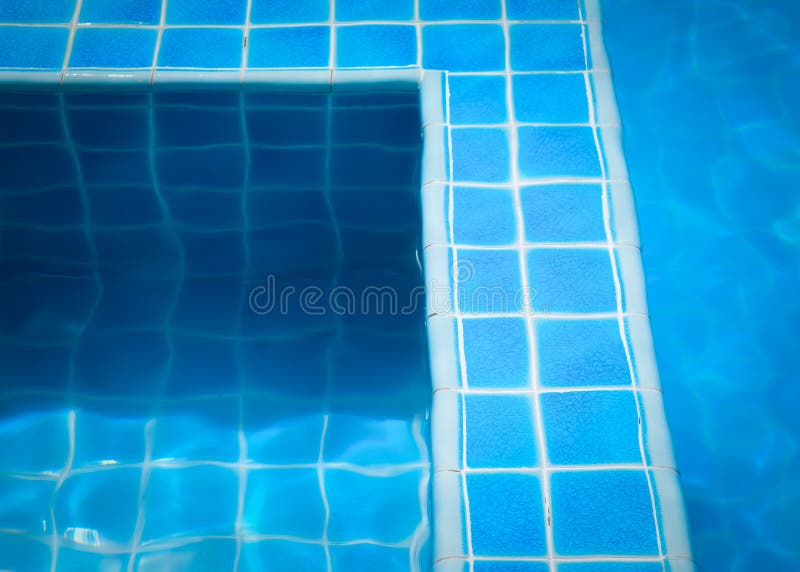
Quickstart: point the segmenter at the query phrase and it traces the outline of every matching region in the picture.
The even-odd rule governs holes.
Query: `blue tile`
[[[551,475],[551,486],[554,546],[556,553],[566,556],[597,554],[618,555],[644,555],[653,556],[658,554],[652,505],[645,472],[638,471],[557,472]]]
[[[246,400],[244,406],[243,421],[245,428],[249,458],[256,462],[271,464],[311,464],[317,462],[319,455],[319,446],[324,421],[322,415],[306,407],[281,403],[273,398],[257,397]]]
[[[412,536],[422,516],[420,510],[420,482],[424,475],[422,470],[414,470],[392,476],[372,476],[344,470],[328,469],[325,474],[325,486],[330,508],[330,520],[328,528],[328,538],[334,542],[344,542],[357,538],[371,538],[382,543],[399,543]]]
[[[56,485],[55,480],[40,480],[13,478],[4,474],[0,479],[0,529],[7,530],[16,530],[31,536],[42,534],[42,517],[49,519],[51,504]],[[0,559],[0,565],[4,565],[2,559]],[[28,446],[32,445],[28,441]]]
[[[296,570],[301,562],[302,569],[309,572],[324,572],[328,571],[325,549],[322,545],[281,540],[268,540],[257,542],[248,542],[243,544],[239,564],[239,572],[260,572],[271,569],[280,570]]]
[[[190,187],[220,190],[231,190],[240,188],[244,177],[245,154],[243,147],[228,147],[162,150],[157,150],[155,160],[157,177],[162,186],[168,186],[184,188]],[[138,165],[129,165],[130,153],[127,162],[123,162],[122,168],[127,167],[131,172],[130,176],[143,175],[139,179],[129,182],[139,182],[143,181],[151,185],[149,167],[150,157],[145,153],[144,162],[148,167],[143,172]],[[254,158],[254,165],[250,183],[258,184],[255,176],[258,172]],[[106,168],[103,172],[114,174],[119,170]],[[255,150],[251,150],[255,158],[258,154]]]
[[[163,67],[229,68],[240,68],[242,55],[243,31],[239,29],[205,28],[169,28],[164,31],[160,48],[158,66]]]
[[[360,0],[357,2],[341,2],[336,5],[336,21],[358,21],[379,20],[383,21],[392,20],[413,20],[414,14],[414,4],[413,0]]]
[[[319,538],[323,533],[325,521],[325,508],[323,504],[317,470],[313,469],[269,469],[248,471],[248,476],[243,517],[249,531],[254,534],[289,536],[308,538]]]
[[[503,28],[498,25],[458,24],[456,25],[428,25],[423,28],[423,67],[427,69],[435,69],[453,71],[499,71],[505,69]]]
[[[452,130],[452,148],[455,180],[459,182],[508,182],[510,178],[510,160],[508,136],[506,130],[497,128],[464,128]]]
[[[331,137],[333,143],[356,144],[372,143],[406,147],[410,148],[419,147],[421,142],[421,119],[418,103],[414,102],[390,111],[382,108],[349,107],[336,109],[332,118],[332,130]],[[333,103],[337,104],[337,99],[333,99]]]
[[[241,197],[233,193],[195,190],[189,193],[177,191],[173,192],[161,190],[165,197],[172,217],[178,223],[203,226],[217,226],[223,228],[229,228],[241,225],[242,215]]]
[[[157,227],[132,227],[125,229],[95,229],[94,237],[97,253],[97,260],[100,266],[100,272],[114,280],[132,279],[149,282],[150,277],[154,276],[164,280],[182,277],[178,269],[180,252],[173,233],[162,225]]]
[[[249,37],[248,60],[248,68],[315,67],[325,67],[329,65],[330,42],[330,29],[325,26],[309,26],[307,27],[268,28],[251,30]]]
[[[416,65],[417,53],[416,31],[414,26],[398,26],[376,25],[374,26],[350,26],[338,28],[336,32],[337,51],[336,58],[336,67],[363,67],[378,66],[383,67]]]
[[[468,386],[480,388],[529,388],[529,356],[525,323],[523,319],[516,318],[464,319],[463,326],[464,348],[466,359]]]
[[[529,179],[536,178],[565,177],[600,177],[602,173],[592,129],[588,127],[520,127],[519,132],[519,168],[521,177]]]
[[[291,109],[276,107],[267,109],[248,109],[246,113],[248,136],[251,143],[279,146],[294,145],[321,145],[326,143],[326,111],[324,107],[316,108],[299,108]]]
[[[517,238],[516,220],[514,209],[513,195],[511,189],[502,189],[467,187],[454,186],[453,191],[454,210],[453,219],[454,240],[456,244],[475,245],[496,245],[511,244],[515,242]]]
[[[14,302],[0,317],[4,335],[31,342],[52,342],[71,343],[76,334],[75,328],[84,324],[97,295],[97,291],[90,275],[69,276],[69,272],[75,273],[74,268],[61,275],[57,273],[62,270],[56,263],[50,262],[53,266],[49,268],[37,262],[38,275],[20,273],[0,286],[3,298]],[[56,240],[61,237],[43,231],[40,239]],[[57,251],[47,250],[41,254],[52,256],[57,256]],[[33,320],[34,315],[47,316],[47,319]],[[42,313],[31,315],[31,307]],[[59,296],[51,296],[54,291],[59,292]]]
[[[476,561],[473,568],[474,572],[549,572],[550,569],[548,564],[544,562],[525,562],[503,561]]]
[[[521,206],[525,224],[525,239],[529,242],[605,242],[606,238],[602,204],[602,187],[598,185],[586,185],[565,184],[561,185],[545,185],[525,187],[520,190]]]
[[[242,350],[247,386],[255,389],[264,388],[277,395],[311,397],[318,397],[325,386],[325,368],[324,357],[327,346],[330,342],[330,334],[320,334],[314,335],[304,334],[305,341],[289,340],[271,343],[269,348],[264,348],[264,344],[256,342],[245,345]],[[306,456],[308,448],[299,448],[292,456]],[[276,446],[273,455],[279,456],[283,450]],[[275,375],[268,376],[263,373],[271,370]],[[298,384],[296,380],[303,380],[303,384]],[[314,446],[312,441],[307,447]]]
[[[400,572],[409,568],[409,559],[416,561],[418,556],[410,554],[411,549],[403,547],[382,546],[364,543],[364,544],[333,546],[330,548],[331,556],[331,572],[349,572],[357,570],[375,570]]]
[[[469,474],[467,478],[467,487],[470,506],[472,544],[475,556],[541,556],[546,555],[545,522],[539,478],[533,475],[519,474]]]
[[[583,75],[577,74],[530,74],[518,75],[514,74],[513,79],[513,94],[515,117],[519,122],[562,123],[586,123],[589,119],[586,87]]]
[[[241,295],[241,286],[238,279],[224,278],[197,278],[186,282],[183,286],[180,297],[174,313],[174,325],[179,328],[184,328],[217,334],[232,334],[236,328],[238,302]],[[197,307],[205,308],[203,312],[196,312]]]
[[[242,129],[241,110],[233,108],[180,108],[161,106],[157,106],[153,111],[155,138],[155,146],[186,146],[215,145],[243,143],[244,139]]]
[[[0,22],[34,24],[57,23],[67,23],[71,21],[75,8],[76,0],[5,0],[0,6]],[[0,49],[0,54],[5,50]]]
[[[452,76],[448,77],[449,90],[450,120],[452,124],[480,124],[503,123],[507,120],[506,99],[506,87],[505,78],[501,76],[489,76],[478,75],[474,76]]]
[[[197,2],[193,0],[169,0],[167,4],[166,21],[167,25],[243,25],[245,21],[246,6],[247,0],[206,0],[202,2]]]
[[[411,423],[397,419],[375,419],[358,415],[330,414],[326,435],[325,450],[325,462],[348,463],[361,466],[375,466],[391,464],[414,463],[423,455],[416,442]]]
[[[644,562],[601,562],[583,563],[579,562],[577,563],[563,563],[558,565],[557,572],[664,572],[661,563],[657,562],[648,563]]]
[[[60,536],[68,535],[68,529],[84,529],[95,530],[101,539],[121,544],[129,542],[133,535],[137,517],[142,468],[94,472],[72,475],[66,480],[56,495],[53,509]],[[113,512],[108,510],[108,506],[114,506]]]
[[[543,422],[545,427],[547,449],[550,462],[557,465],[573,465],[625,463],[640,463],[641,459],[638,435],[638,412],[632,391],[582,392],[567,393],[546,393],[541,396],[541,406]]]
[[[476,250],[458,249],[458,289],[456,293],[459,298],[461,312],[472,313],[482,312],[497,313],[517,312],[522,310],[522,292],[518,253],[514,250]]]
[[[153,189],[148,187],[98,187],[92,186],[86,190],[92,213],[92,223],[101,226],[149,224],[159,224],[163,219],[163,212]]]
[[[10,570],[33,571],[49,570],[51,566],[52,555],[51,547],[39,539],[30,539],[17,534],[0,533],[0,566]]]
[[[10,393],[28,390],[32,388],[43,391],[51,390],[58,391],[66,391],[68,383],[71,347],[67,345],[58,347],[54,346],[39,346],[23,343],[16,344],[8,340],[0,352],[0,365],[6,373],[5,389]]]
[[[515,71],[569,71],[586,69],[581,26],[570,24],[519,24],[510,26],[510,51],[511,69]]]
[[[299,186],[303,185],[313,188],[320,188],[324,181],[325,172],[321,169],[307,167],[321,165],[325,159],[325,148],[256,148],[251,150],[252,167],[250,175],[250,183],[254,186]],[[349,176],[356,178],[367,174],[350,172]],[[348,149],[348,156],[355,160],[353,153]],[[337,169],[335,164],[331,169]],[[335,170],[333,177],[335,179]]]
[[[166,335],[160,332],[125,332],[112,335],[108,334],[83,342],[77,351],[76,378],[76,388],[83,393],[98,395],[151,395],[162,373],[169,356],[169,348]]]
[[[420,18],[427,21],[444,20],[485,20],[498,19],[502,16],[501,0],[462,0],[458,2],[454,2],[447,0],[420,0]]]
[[[620,335],[617,319],[573,321],[546,320],[536,321],[540,383],[545,386],[554,387],[631,385],[631,381],[626,354]]]
[[[150,112],[146,106],[140,107],[107,107],[103,108],[91,107],[66,107],[67,118],[70,131],[73,141],[79,145],[109,149],[132,148],[145,148],[149,146],[150,140],[150,125],[149,120]],[[76,42],[81,32],[100,31],[106,31],[102,29],[79,29],[76,35]],[[73,48],[73,57],[75,52]]]
[[[154,25],[160,22],[162,0],[116,0],[112,3],[105,0],[83,0],[79,19],[80,23],[102,23],[139,24]]]
[[[359,148],[358,153],[354,153],[348,148],[334,148],[332,155],[331,181],[334,186],[346,186],[364,188],[379,186],[393,186],[418,185],[417,171],[419,163],[419,153],[417,148],[397,150],[370,146]]]
[[[0,134],[0,142],[20,145],[26,143],[59,142],[64,139],[63,129],[60,122],[61,115],[57,108],[31,109],[23,112],[12,107],[0,108],[0,123],[4,126]]]
[[[58,570],[66,572],[78,572],[84,570],[117,570],[119,571],[127,569],[129,558],[129,554],[108,554],[100,552],[93,552],[73,548],[69,545],[64,547],[60,547],[58,555]]]
[[[609,254],[605,249],[548,249],[530,249],[528,256],[529,286],[535,293],[533,304],[535,310],[540,312],[569,313],[616,312],[616,296]]]
[[[81,225],[83,218],[83,209],[79,189],[67,187],[32,193],[12,193],[0,195],[0,204],[3,214],[3,222],[7,224],[52,226],[62,226]]]
[[[38,191],[45,187],[69,187],[75,184],[77,176],[74,159],[70,155],[66,146],[58,144],[44,145],[32,146],[17,145],[0,148],[0,164],[9,165],[19,165],[19,169],[5,170],[2,186],[4,190],[34,190]],[[36,169],[35,165],[47,164],[49,169]]]
[[[202,395],[213,395],[222,393],[225,386],[223,380],[231,380],[232,372],[236,372],[236,347],[232,342],[192,335],[172,335],[173,349],[172,362],[165,393],[170,396],[188,397]]]
[[[237,473],[232,469],[214,466],[199,466],[179,469],[153,468],[148,479],[144,510],[146,514],[142,542],[158,540],[177,535],[195,536],[234,535],[237,508],[238,486]],[[203,502],[196,501],[203,498]]]
[[[177,400],[161,406],[159,411],[158,428],[153,436],[153,450],[152,454],[154,459],[199,459],[235,463],[239,458],[239,403],[237,398],[216,398],[188,400],[184,401]],[[216,395],[223,392],[217,389]]]
[[[136,558],[136,563],[132,569],[139,571],[152,571],[166,569],[174,569],[176,563],[183,567],[184,563],[192,569],[200,568],[210,570],[225,570],[232,569],[236,561],[237,543],[232,537],[223,539],[198,539],[178,546],[174,546],[161,550],[149,550],[144,553],[140,551]]]
[[[87,410],[77,412],[75,424],[75,437],[74,466],[80,467],[99,464],[103,461],[113,460],[121,464],[142,462],[145,457],[145,431],[144,422],[132,419],[119,419],[102,415]]]
[[[566,2],[562,0],[506,0],[507,8],[507,17],[512,20],[554,20],[558,19],[573,20],[578,20],[580,16],[576,5],[572,2]]]
[[[80,28],[76,32],[70,58],[69,66],[74,68],[85,67],[131,68],[151,67],[157,36],[157,30],[132,29],[126,28],[117,29],[105,28]]]
[[[533,404],[530,396],[518,395],[477,395],[467,394],[465,398],[466,412],[467,452],[467,466],[471,468],[482,468],[505,467],[511,468],[532,467],[537,464],[536,444],[533,415]]]
[[[17,26],[2,26],[0,30],[0,68],[36,68],[61,69],[70,31],[65,28],[56,28]]]
[[[85,184],[110,185],[114,184],[135,185],[146,187],[152,184],[152,177],[150,169],[150,153],[144,150],[121,153],[113,150],[95,150],[83,149],[78,151],[78,156]]]
[[[309,0],[301,3],[294,0],[252,0],[251,15],[251,23],[256,24],[285,23],[300,23],[323,22],[329,20],[329,0]]]

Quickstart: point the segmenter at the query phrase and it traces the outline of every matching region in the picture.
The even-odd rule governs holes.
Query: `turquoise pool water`
[[[797,570],[800,559],[800,490],[797,485],[800,468],[800,390],[800,355],[796,342],[800,311],[800,125],[800,4],[785,1],[737,0],[714,3],[682,0],[605,0],[604,6],[604,36],[611,63],[624,131],[624,145],[637,204],[650,312],[666,407],[684,488],[697,567],[706,571]]]
[[[245,93],[230,90],[90,93],[14,92],[0,92],[0,165],[0,298],[0,569],[18,572],[66,571],[327,570],[416,570],[429,568],[428,423],[431,396],[424,311],[418,255],[421,227],[419,198],[421,142],[419,93]],[[386,301],[386,290],[400,298]]]

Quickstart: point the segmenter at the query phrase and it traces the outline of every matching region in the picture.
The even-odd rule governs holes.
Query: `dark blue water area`
[[[651,319],[668,417],[685,492],[694,553],[699,569],[708,571],[797,570],[800,562],[800,415],[800,348],[797,341],[800,321],[800,9],[800,4],[786,1],[603,0],[604,38],[611,63],[623,127],[624,146],[637,205]]]
[[[242,93],[223,91],[138,93],[0,93],[0,481],[0,568],[20,570],[65,569],[125,569],[133,557],[136,569],[223,570],[283,569],[286,562],[303,563],[307,570],[347,569],[347,559],[371,558],[381,569],[406,570],[426,565],[428,460],[427,423],[431,394],[419,250],[421,238],[420,187],[421,129],[418,93]]]

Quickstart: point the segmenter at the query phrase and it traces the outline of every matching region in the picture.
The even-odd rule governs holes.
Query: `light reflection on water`
[[[800,467],[800,389],[800,353],[796,342],[800,310],[800,107],[800,4],[785,1],[735,0],[714,3],[691,0],[603,0],[605,44],[609,53],[624,130],[625,151],[637,203],[652,325],[668,416],[687,503],[695,558],[701,570],[796,570],[800,555],[800,492],[796,485]]]

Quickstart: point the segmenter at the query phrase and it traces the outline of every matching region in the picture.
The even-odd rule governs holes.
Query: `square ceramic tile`
[[[158,67],[190,67],[237,68],[241,67],[243,35],[241,30],[220,28],[167,28],[163,34],[158,59]]]
[[[518,318],[493,318],[487,319],[463,320],[464,349],[467,369],[466,374],[469,387],[482,388],[529,388],[529,360],[525,320]]]
[[[600,177],[602,173],[599,162],[597,149],[591,127],[549,127],[530,126],[519,128],[519,175],[524,179],[551,178]]]
[[[69,35],[69,31],[64,28],[38,27],[28,26],[2,26],[0,30],[0,68],[60,68],[63,61]]]
[[[440,69],[452,71],[496,71],[504,69],[504,42],[503,29],[500,25],[482,24],[444,24],[442,25],[426,25],[423,29],[423,67],[430,69]]]
[[[467,466],[471,468],[511,468],[534,467],[537,463],[537,439],[534,428],[533,402],[529,395],[504,395],[466,394],[465,399],[465,406],[467,454]]]
[[[398,26],[374,25],[372,26],[355,26],[339,27],[336,32],[337,38],[337,50],[336,63],[337,67],[400,66],[410,66],[416,64],[417,58],[416,29],[412,26]]]
[[[458,182],[483,182],[502,183],[511,181],[510,148],[507,130],[498,128],[460,128],[452,129],[453,177]]]
[[[582,36],[582,26],[573,24],[517,24],[510,27],[510,49],[511,69],[515,71],[565,71],[586,69],[586,62],[584,52]]]
[[[606,242],[606,233],[603,212],[602,189],[600,185],[584,185],[565,184],[561,185],[539,185],[524,187],[520,190],[520,198],[525,227],[525,241],[530,242]]]
[[[454,205],[453,222],[454,239],[456,244],[471,245],[510,245],[516,242],[517,235],[514,199],[511,189],[468,187],[461,187],[456,185],[453,189],[453,201]]]
[[[309,27],[262,28],[251,30],[249,35],[248,60],[248,67],[255,68],[318,67],[324,67],[329,64],[330,36],[331,31],[326,26],[307,26]]]
[[[546,123],[585,123],[589,121],[588,103],[585,80],[583,74],[514,74],[512,82],[515,117],[519,122]]]
[[[452,75],[448,77],[449,90],[450,122],[455,125],[464,124],[482,124],[503,123],[507,121],[506,98],[506,82],[504,76],[488,75]]]
[[[103,23],[157,25],[160,21],[162,0],[117,0],[113,2],[108,2],[104,0],[82,0],[79,23],[94,24]]]

